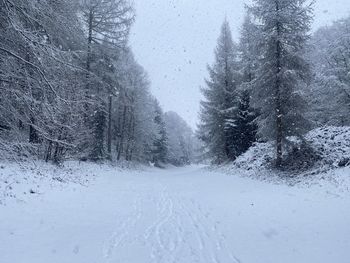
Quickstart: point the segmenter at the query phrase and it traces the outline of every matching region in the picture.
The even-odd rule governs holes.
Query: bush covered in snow
[[[289,170],[294,172],[303,173],[321,169],[322,170],[326,171],[332,168],[350,166],[350,127],[323,127],[312,130],[305,136],[306,142],[294,142],[285,156],[285,166]],[[234,167],[254,173],[272,169],[271,164],[274,158],[275,149],[273,143],[268,142],[266,143],[257,143],[250,148],[246,153],[237,158],[234,162]]]
[[[350,165],[350,127],[322,127],[314,130],[308,133],[306,138],[311,144],[316,151],[321,155],[322,163],[329,166],[334,167],[342,167]]]

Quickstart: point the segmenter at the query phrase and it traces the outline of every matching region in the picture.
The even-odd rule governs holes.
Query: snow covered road
[[[26,203],[10,203],[5,206],[0,206],[0,263],[192,263],[196,262],[205,263],[327,263],[331,262],[344,263],[350,262],[350,200],[349,193],[338,194],[315,186],[309,188],[270,184],[236,176],[229,176],[212,172],[194,166],[184,168],[143,172],[117,171],[109,170],[97,178],[89,187],[73,186],[62,189],[54,189],[29,199]]]

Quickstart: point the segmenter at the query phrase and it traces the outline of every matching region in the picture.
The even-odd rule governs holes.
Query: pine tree
[[[313,34],[312,42],[313,46],[310,53],[312,64],[315,70],[316,77],[309,95],[309,98],[312,104],[311,117],[318,125],[334,125],[339,126],[350,125],[350,116],[349,112],[350,106],[350,17],[348,17],[334,22],[331,26],[321,28]]]
[[[250,104],[250,95],[248,90],[244,90],[241,95],[239,104],[238,109],[238,113],[235,122],[236,126],[234,133],[234,144],[236,156],[237,157],[247,151],[253,144],[256,140],[257,132],[258,128],[256,122],[255,122],[258,115],[256,110],[253,109]]]
[[[252,21],[249,11],[244,20],[241,31],[241,36],[239,44],[239,68],[241,73],[241,77],[239,87],[239,97],[238,108],[233,120],[234,125],[231,130],[231,143],[232,151],[234,154],[233,158],[235,158],[247,151],[252,144],[256,141],[257,133],[257,126],[256,124],[257,112],[251,105],[250,94],[251,94],[258,64],[259,53],[256,42],[258,31],[257,26]]]
[[[306,0],[254,0],[252,5],[249,9],[255,17],[260,23],[261,37],[259,41],[260,47],[262,54],[255,84],[255,97],[261,109],[261,114],[259,118],[259,132],[264,138],[276,140],[276,166],[282,166],[283,146],[288,136],[302,136],[308,127],[308,123],[304,116],[304,112],[306,108],[306,103],[303,97],[302,89],[307,85],[311,75],[308,63],[305,61],[304,56],[306,44],[309,37],[308,33],[310,29],[312,6],[308,5]]]
[[[213,66],[208,68],[210,79],[206,81],[207,87],[201,90],[206,100],[201,102],[201,123],[199,127],[199,136],[206,146],[208,157],[213,159],[214,163],[221,163],[234,158],[235,155],[233,145],[233,131],[235,126],[234,119],[236,114],[238,97],[237,96],[237,88],[239,84],[239,74],[237,70],[237,62],[238,52],[236,44],[233,42],[229,24],[225,19],[221,29],[221,34],[218,40],[218,44],[215,53],[215,62]]]
[[[252,20],[252,16],[249,10],[248,10],[243,23],[241,30],[240,43],[239,41],[240,62],[239,64],[242,76],[241,90],[247,90],[251,91],[253,87],[253,83],[256,77],[256,72],[258,67],[259,61],[259,57],[260,55],[257,43],[258,35],[260,32],[257,25],[254,24]]]
[[[153,152],[153,162],[158,166],[167,162],[168,146],[168,142],[167,133],[164,120],[164,115],[162,110],[157,100],[154,101],[155,107],[155,116],[154,121],[157,126],[159,133],[153,144],[154,147]]]

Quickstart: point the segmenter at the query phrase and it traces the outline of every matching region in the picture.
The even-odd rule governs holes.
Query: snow
[[[334,176],[334,169],[337,169],[341,167],[350,166],[350,127],[339,127],[328,126],[315,129],[306,134],[305,139],[317,153],[320,157],[320,160],[316,162],[314,166],[307,170],[301,169],[298,171],[294,171],[293,176],[297,178],[288,178],[289,182],[303,180],[307,177],[313,181],[321,178],[325,176],[329,179]],[[272,171],[270,163],[275,157],[275,148],[272,142],[267,142],[265,143],[256,143],[245,153],[240,156],[231,164],[221,167],[222,171],[230,173],[237,173],[238,169],[240,174],[247,176],[266,180],[270,180],[272,176],[274,181],[275,179],[280,176],[280,172]],[[336,173],[335,177],[340,177]]]
[[[91,263],[117,262],[122,263],[190,263],[194,262],[209,263],[257,263],[296,263],[327,262],[348,263],[350,254],[350,196],[348,190],[337,188],[330,180],[324,180],[322,184],[296,184],[292,186],[265,182],[241,176],[238,172],[229,176],[197,165],[183,168],[128,170],[105,165],[83,164],[70,164],[60,169],[40,164],[34,169],[20,170],[15,164],[5,163],[0,178],[16,175],[28,179],[17,183],[12,192],[17,198],[6,196],[0,206],[0,263],[7,263]],[[350,177],[350,168],[333,170],[340,177]],[[23,190],[36,186],[35,194],[22,194]],[[65,183],[52,180],[53,176],[66,178]],[[74,180],[70,182],[67,178],[79,178],[84,177],[84,182]]]
[[[337,167],[342,160],[348,160],[350,166],[350,127],[326,127],[328,126],[312,130],[307,136],[307,138],[312,144],[315,149],[322,154],[322,159],[328,164],[332,165],[333,167]]]

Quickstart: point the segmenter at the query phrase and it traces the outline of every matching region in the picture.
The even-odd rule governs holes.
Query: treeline
[[[108,159],[158,163],[172,162],[181,165],[192,158],[190,153],[186,157],[178,151],[176,156],[168,157],[169,148],[168,137],[187,136],[183,133],[173,135],[167,131],[164,114],[158,102],[151,94],[149,89],[150,83],[146,72],[135,60],[128,42],[130,29],[135,19],[134,8],[128,0],[45,0],[39,1],[17,0],[1,0],[0,5],[0,153],[0,158],[36,157],[48,161],[60,162],[68,158],[87,160],[99,160]]]
[[[280,167],[290,165],[293,155],[303,158],[314,158],[315,156],[304,136],[311,129],[326,125],[336,125],[343,126],[350,125],[350,18],[339,20],[331,26],[322,28],[312,35],[310,31],[313,14],[312,1],[286,0],[254,0],[247,8],[247,13],[241,29],[241,36],[238,44],[233,41],[228,22],[224,22],[215,52],[215,63],[208,67],[209,75],[206,87],[202,91],[205,99],[201,102],[201,122],[198,133],[205,146],[205,153],[214,163],[219,164],[234,160],[257,141],[275,141],[275,166]]]

